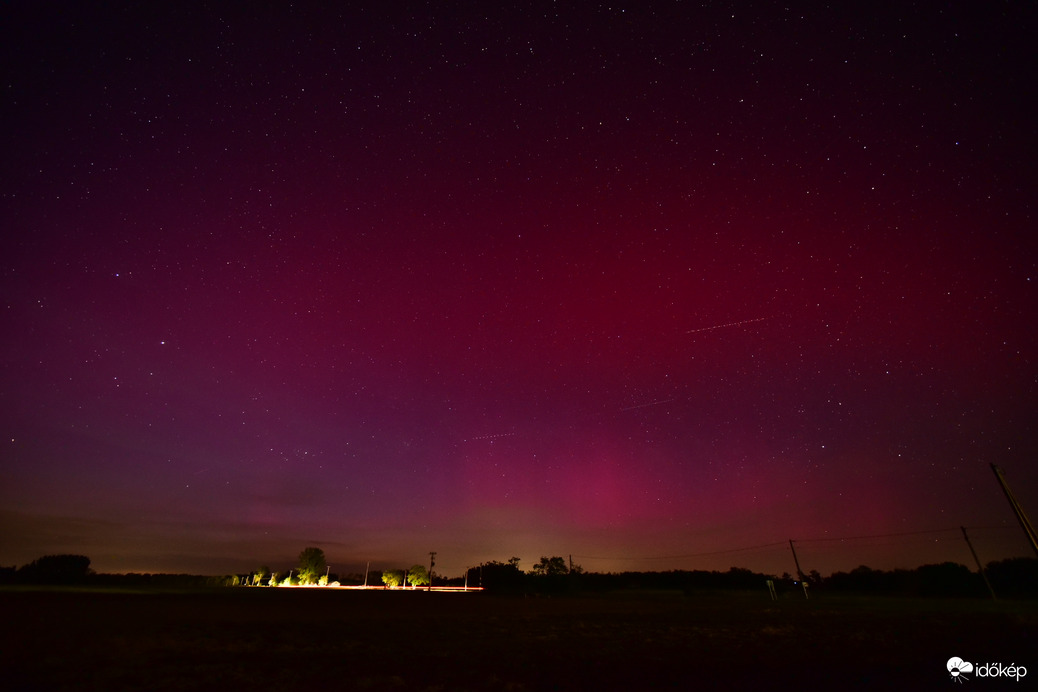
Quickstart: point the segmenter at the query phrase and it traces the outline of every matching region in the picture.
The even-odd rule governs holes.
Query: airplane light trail
[[[767,317],[753,319],[740,321],[690,330],[685,332],[685,334],[690,334],[724,328],[737,326],[764,321],[771,318]]]
[[[513,431],[512,433],[496,434],[486,435],[464,439],[463,442],[482,440],[492,439],[517,435]]]
[[[677,400],[677,398],[670,398],[670,399],[651,402],[643,404],[622,408],[621,411],[628,411],[661,404],[672,402]]]

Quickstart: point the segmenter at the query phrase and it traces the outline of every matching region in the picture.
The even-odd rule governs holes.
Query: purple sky
[[[408,566],[437,556],[437,571],[453,575],[483,561],[571,554],[588,571],[748,568],[792,573],[791,537],[805,570],[911,567],[927,562],[972,560],[957,527],[966,525],[984,561],[1030,553],[988,464],[1001,465],[1023,506],[1038,514],[1035,339],[1036,289],[1033,3],[932,3],[886,10],[731,4],[441,3],[405,10],[270,3],[89,4],[12,2],[0,8],[2,65],[0,448],[0,565],[22,564],[49,553],[86,553],[98,571],[224,572],[291,565],[306,545],[323,547],[334,570]],[[808,539],[902,535],[840,541]]]

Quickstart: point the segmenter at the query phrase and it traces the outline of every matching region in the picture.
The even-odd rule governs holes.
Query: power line
[[[999,525],[997,526],[979,526],[967,527],[968,529],[975,530],[996,530],[994,529],[1003,530],[1016,530],[1017,527],[1004,525]]]
[[[905,536],[942,533],[954,531],[960,531],[961,527],[953,527],[953,528],[908,532],[842,537],[828,537],[799,539],[795,539],[797,543],[812,542],[835,541],[844,541]]]
[[[669,559],[678,559],[716,555],[760,549],[772,547],[780,545],[785,545],[786,541],[781,541],[772,543],[746,547],[717,551],[679,555],[672,555],[645,557],[607,557],[597,556],[575,555],[573,556],[583,559],[612,560],[646,560]]]
[[[786,540],[771,543],[721,550],[688,554],[653,556],[638,557],[620,556],[604,556],[572,555],[578,558],[592,560],[619,560],[634,561],[672,559],[682,559],[704,557],[756,550],[788,545]],[[848,541],[933,534],[956,532],[960,532],[963,527],[946,528],[907,532],[837,537],[825,537],[794,539],[796,543],[819,542]],[[966,527],[970,529],[1003,529],[1008,527],[1002,526],[985,526],[981,527]]]

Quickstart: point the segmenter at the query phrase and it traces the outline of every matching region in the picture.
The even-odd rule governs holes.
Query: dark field
[[[789,596],[773,604],[764,593],[638,593],[522,599],[481,594],[369,592],[307,589],[231,588],[196,592],[0,590],[3,633],[0,637],[0,688],[10,690],[404,690],[535,690],[752,689],[756,690],[905,689],[956,689],[944,666],[949,658],[1027,666],[1029,677],[1021,682],[970,677],[968,689],[1033,689],[1038,676],[1038,603],[814,596],[809,603]]]

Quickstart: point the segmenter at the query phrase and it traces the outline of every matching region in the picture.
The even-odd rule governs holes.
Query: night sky
[[[1034,3],[992,1],[823,7],[818,3],[300,3],[3,3],[0,12],[2,151],[0,158],[0,565],[20,565],[47,553],[85,553],[98,571],[227,573],[265,565],[287,569],[306,545],[323,547],[334,572],[410,566],[438,553],[436,571],[453,576],[483,561],[569,554],[588,571],[749,568],[792,573],[791,538],[805,571],[908,567],[948,560],[973,565],[959,527],[967,526],[982,561],[1031,553],[988,464],[999,464],[1024,508],[1038,515],[1035,212]]]

